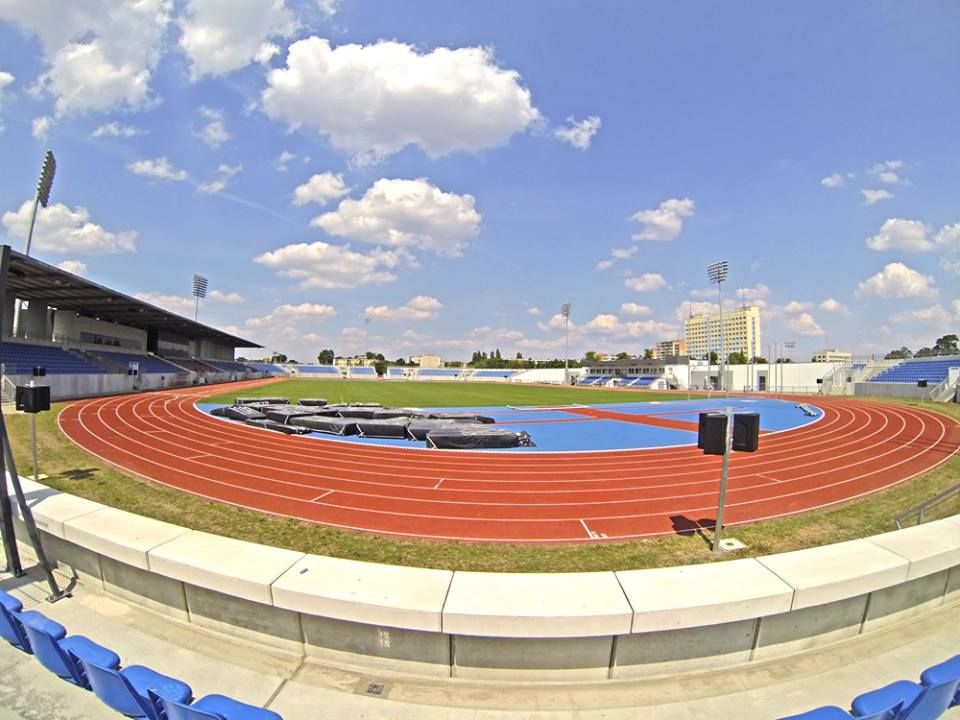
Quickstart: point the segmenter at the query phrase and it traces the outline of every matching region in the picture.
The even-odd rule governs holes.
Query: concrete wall
[[[867,382],[853,383],[853,394],[857,396],[886,397],[928,399],[932,387],[920,388],[911,383],[889,383]]]
[[[381,565],[312,555],[233,540],[134,515],[22,480],[46,549],[63,572],[180,622],[191,623],[278,650],[345,667],[431,676],[516,681],[593,681],[692,672],[790,655],[890,626],[948,604],[960,603],[960,516],[870,538],[777,555],[690,566],[616,572],[536,574],[459,572]],[[26,537],[17,511],[17,536]]]
[[[59,337],[68,338],[75,342],[79,342],[83,332],[92,333],[109,337],[121,338],[132,343],[135,347],[116,348],[94,344],[84,345],[85,348],[95,349],[99,348],[108,350],[145,352],[147,334],[145,330],[124,326],[97,320],[92,318],[79,316],[72,312],[64,311],[59,311],[54,314],[54,322],[53,333]]]

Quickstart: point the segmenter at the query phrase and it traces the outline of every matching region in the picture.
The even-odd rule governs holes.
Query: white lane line
[[[760,478],[763,479],[778,483],[785,482],[782,480],[780,480],[776,478],[770,477],[767,475],[756,473],[755,476]]]
[[[598,539],[600,536],[589,528],[583,519],[578,520],[590,539]]]
[[[312,499],[311,502],[316,502],[328,496],[334,492],[334,490],[329,490],[324,493]]]
[[[446,479],[442,478],[434,485],[433,489],[439,489],[441,485],[444,481]]]
[[[207,457],[215,457],[208,453],[202,453],[193,456],[189,456],[182,458],[185,460],[195,460]]]

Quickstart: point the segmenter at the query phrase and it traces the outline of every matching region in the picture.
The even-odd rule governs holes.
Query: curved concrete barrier
[[[507,681],[534,680],[596,680],[680,673],[787,655],[863,634],[960,600],[960,515],[869,538],[774,555],[691,566],[612,572],[542,574],[462,572],[383,565],[306,554],[203,533],[102,505],[23,479],[23,485],[49,555],[68,573],[164,615],[279,650],[362,669]]]

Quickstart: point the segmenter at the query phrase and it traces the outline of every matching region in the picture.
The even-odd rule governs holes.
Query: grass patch
[[[127,475],[78,449],[57,429],[56,414],[66,405],[62,403],[37,418],[40,472],[50,475],[45,484],[95,501],[157,519],[230,537],[307,552],[374,562],[460,570],[530,572],[593,571],[666,566],[716,560],[707,547],[709,538],[696,534],[614,543],[550,546],[453,543],[396,539],[343,531],[226,506],[198,498]],[[915,480],[837,508],[728,530],[726,534],[747,542],[749,549],[734,556],[740,557],[786,551],[861,537],[892,530],[894,516],[960,481],[960,456],[954,455],[947,463]],[[31,474],[29,419],[24,414],[6,417],[19,473]],[[388,400],[385,395],[364,395],[365,387],[395,391],[385,383],[352,383],[358,392],[349,399],[369,398],[397,404],[413,404],[408,400]],[[959,511],[960,500],[954,499],[929,515],[930,519]],[[924,406],[960,420],[960,405]],[[422,383],[440,395],[449,384],[461,388],[459,383]],[[463,389],[467,394],[494,392],[492,385]],[[318,395],[317,386],[328,387],[325,382],[308,381],[311,391],[303,396]],[[590,391],[559,389],[566,392],[590,393],[590,402],[603,402]],[[276,394],[283,385],[265,387],[264,394]],[[511,392],[510,404],[526,403]],[[532,404],[570,401],[545,401],[540,394]],[[415,403],[432,406],[436,399]],[[230,399],[237,393],[220,396]]]
[[[289,380],[254,389],[221,393],[205,398],[203,402],[220,403],[232,403],[236,397],[288,397],[293,403],[302,398],[322,397],[331,403],[348,402],[379,402],[386,406],[401,407],[502,407],[506,406],[632,403],[682,399],[686,397],[704,397],[705,395],[674,392],[645,392],[560,386],[552,387],[497,383],[317,380]]]

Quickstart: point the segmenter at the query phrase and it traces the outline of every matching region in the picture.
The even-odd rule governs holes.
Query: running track
[[[208,387],[77,401],[63,410],[58,421],[63,432],[81,448],[129,472],[167,486],[226,503],[341,528],[399,536],[452,540],[519,542],[576,542],[646,537],[713,525],[719,487],[720,458],[705,456],[694,447],[602,452],[524,454],[432,451],[326,442],[225,423],[194,408],[194,401],[212,392]],[[916,476],[944,462],[960,448],[960,423],[937,413],[911,407],[843,399],[816,398],[825,415],[813,425],[762,437],[760,452],[731,456],[726,518],[729,525],[786,516],[864,496]],[[256,381],[231,385],[235,389],[266,384]]]

